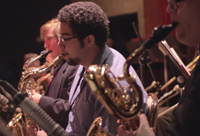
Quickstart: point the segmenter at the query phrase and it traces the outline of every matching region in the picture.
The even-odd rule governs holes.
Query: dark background
[[[43,42],[37,43],[35,38],[39,37],[39,32],[40,26],[52,18],[57,16],[59,9],[65,5],[70,3],[70,0],[14,0],[0,0],[0,32],[1,30],[0,37],[0,48],[1,46],[0,53],[0,79],[8,80],[12,84],[16,87],[21,74],[24,54],[31,52],[39,54],[43,49]]]

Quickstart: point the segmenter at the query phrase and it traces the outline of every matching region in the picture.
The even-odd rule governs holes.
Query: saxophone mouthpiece
[[[178,22],[172,22],[171,26],[172,24],[172,28],[173,26],[175,28],[176,26],[177,28]]]
[[[52,52],[52,50],[48,51],[44,50],[40,53],[40,55],[38,56],[45,57],[51,52]]]
[[[48,51],[46,50],[42,50],[44,51],[41,51],[40,55],[45,56],[49,54],[51,51],[52,53],[52,50]]]

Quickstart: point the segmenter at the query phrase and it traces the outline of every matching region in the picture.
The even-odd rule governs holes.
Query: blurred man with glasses
[[[157,136],[169,135],[172,136],[193,136],[200,135],[200,105],[200,61],[199,59],[192,74],[188,80],[185,86],[185,90],[180,98],[178,106],[171,112],[173,114],[167,113],[166,118],[162,120],[166,121],[164,124],[168,126],[163,127],[163,134],[157,134]],[[178,41],[186,45],[191,46],[200,46],[200,0],[168,0],[168,4],[167,11],[170,14],[172,22],[178,22],[178,26],[176,28],[176,37]],[[139,127],[138,132],[142,131],[147,133],[142,135],[136,131],[132,132],[124,129],[120,127],[118,132],[120,136],[141,136],[145,135],[147,136],[152,134],[148,125],[147,121],[142,121],[141,124],[143,124]],[[156,129],[160,129],[159,127]],[[174,120],[173,118],[174,115]]]

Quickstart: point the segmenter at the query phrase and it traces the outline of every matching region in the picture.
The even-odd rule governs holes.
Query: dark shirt
[[[186,84],[185,89],[180,99],[179,104],[175,109],[173,112],[174,115],[176,120],[176,123],[172,125],[167,127],[167,132],[172,136],[194,136],[199,135],[200,131],[200,59],[199,59],[194,70],[192,74],[188,80]]]
[[[69,101],[69,92],[77,70],[78,66],[71,66],[66,63],[64,63],[57,71],[44,97],[43,95],[40,100],[38,105],[51,117],[64,128],[66,127],[68,118]]]

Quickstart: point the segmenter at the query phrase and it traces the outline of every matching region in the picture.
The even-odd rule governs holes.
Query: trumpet
[[[115,77],[113,73],[110,70],[108,65],[99,66],[95,65],[90,66],[87,71],[85,75],[85,79],[88,83],[91,88],[91,89],[98,99],[99,99],[109,112],[111,114],[117,118],[117,119],[122,121],[122,122],[128,129],[133,130],[137,129],[139,124],[138,119],[139,114],[140,116],[143,101],[142,100],[143,96],[142,95],[142,91],[135,81],[136,76],[131,74],[129,71],[129,68],[135,58],[141,54],[141,53],[147,49],[151,48],[154,44],[159,42],[160,41],[165,37],[177,26],[176,22],[171,23],[173,24],[168,25],[160,26],[154,29],[152,36],[148,39],[137,49],[128,57],[124,65],[123,70],[124,75],[123,76]],[[96,135],[100,136],[101,135],[109,136],[103,132],[98,131],[103,129],[99,129],[98,125],[95,125],[95,127],[92,127],[96,130],[95,134],[94,131],[89,131],[93,133],[88,134],[88,136]],[[125,81],[130,85],[125,87],[120,84],[120,81]],[[148,123],[151,124],[155,124],[153,123]],[[150,126],[153,127],[155,126]]]

